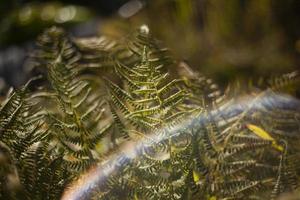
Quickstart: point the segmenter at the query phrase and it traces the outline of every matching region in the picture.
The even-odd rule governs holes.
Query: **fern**
[[[41,72],[44,78],[35,78],[22,87],[10,92],[2,103],[0,114],[0,199],[59,199],[64,191],[73,186],[72,181],[82,182],[80,175],[98,169],[96,166],[117,164],[113,174],[104,174],[103,182],[95,184],[87,189],[88,196],[97,199],[228,199],[275,199],[283,193],[294,191],[299,188],[299,103],[297,99],[277,93],[286,91],[292,95],[299,80],[297,71],[292,73],[251,85],[245,89],[234,87],[223,92],[214,81],[193,70],[184,62],[177,64],[168,49],[164,48],[152,35],[148,27],[144,26],[125,39],[113,40],[105,37],[91,38],[73,38],[57,27],[48,29],[38,38],[38,46],[33,57],[36,69]],[[128,156],[123,148],[128,144],[138,144],[136,155]],[[112,164],[109,159],[114,159],[115,152],[121,152]],[[40,87],[33,87],[32,81],[38,83]],[[178,68],[178,75],[170,71]],[[245,94],[246,97],[239,98],[238,94]]]
[[[55,95],[55,99],[59,105],[57,111],[53,112],[53,107],[49,113],[49,119],[51,124],[53,139],[58,142],[65,153],[64,159],[69,163],[68,166],[72,169],[79,171],[86,169],[97,159],[93,154],[93,151],[96,151],[96,146],[110,128],[110,122],[102,123],[101,120],[106,117],[105,107],[106,103],[92,87],[93,83],[85,79],[81,73],[84,69],[84,66],[79,65],[79,61],[81,58],[81,54],[77,51],[72,42],[65,39],[61,32],[54,29],[46,32],[44,38],[53,37],[56,42],[56,48],[59,48],[59,53],[54,59],[50,59],[46,65],[48,72],[48,79]]]
[[[8,181],[3,180],[0,184],[14,184],[9,186],[16,192],[15,196],[8,197],[6,193],[10,190],[1,192],[2,198],[17,199],[44,199],[46,194],[48,194],[46,198],[56,198],[61,195],[63,186],[67,182],[67,177],[63,177],[58,172],[63,172],[63,169],[61,165],[55,163],[56,158],[53,154],[51,159],[49,156],[50,152],[46,147],[41,147],[48,144],[47,137],[48,133],[47,129],[42,128],[44,125],[43,116],[39,109],[34,106],[35,99],[31,97],[28,89],[30,81],[22,88],[13,92],[8,97],[1,110],[1,115],[2,119],[1,124],[2,129],[1,134],[4,137],[0,140],[7,144],[6,150],[9,154],[11,163],[10,170],[14,170],[13,180]],[[6,172],[5,176],[13,172]],[[15,181],[12,183],[9,181]]]
[[[122,113],[127,120],[132,124],[143,130],[151,130],[160,128],[165,124],[170,124],[171,121],[176,121],[180,116],[186,114],[183,112],[179,112],[179,106],[188,95],[184,90],[176,86],[179,80],[174,80],[165,85],[167,74],[161,74],[160,69],[158,69],[156,65],[149,61],[147,47],[145,47],[142,55],[141,62],[136,65],[135,67],[131,68],[117,64],[116,69],[117,73],[125,80],[125,87],[129,86],[127,91],[112,83],[109,84],[112,102]],[[122,102],[128,102],[128,105],[127,105]]]

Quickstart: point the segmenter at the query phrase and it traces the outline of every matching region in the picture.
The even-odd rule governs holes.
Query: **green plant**
[[[26,85],[10,94],[2,104],[0,115],[1,140],[0,149],[1,198],[12,199],[26,198],[31,199],[59,199],[66,188],[74,181],[80,178],[81,173],[89,173],[89,169],[108,162],[111,154],[127,142],[143,143],[140,155],[120,164],[120,171],[109,175],[96,191],[87,191],[95,199],[274,199],[281,194],[298,189],[300,169],[297,164],[299,160],[299,102],[293,98],[280,95],[276,91],[290,91],[299,81],[297,72],[284,75],[266,84],[266,90],[259,90],[253,85],[246,90],[253,92],[238,97],[243,92],[239,89],[222,92],[213,81],[194,71],[184,63],[178,64],[179,73],[169,72],[169,66],[177,66],[176,61],[170,56],[170,52],[151,36],[147,27],[143,26],[129,39],[117,41],[103,37],[99,38],[83,39],[71,38],[62,30],[55,27],[47,30],[38,40],[38,47],[34,55],[35,67],[43,76],[30,80]],[[34,87],[33,80],[39,87]]]

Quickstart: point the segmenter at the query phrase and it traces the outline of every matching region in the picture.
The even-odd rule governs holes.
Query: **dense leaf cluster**
[[[230,89],[223,93],[214,82],[194,71],[185,63],[177,63],[170,55],[168,49],[162,48],[159,42],[153,39],[146,26],[142,26],[138,31],[127,38],[117,41],[103,37],[97,38],[71,38],[62,30],[56,27],[46,30],[38,40],[38,47],[34,55],[34,68],[42,75],[31,80],[20,89],[12,90],[2,102],[0,113],[0,199],[59,199],[67,186],[92,166],[106,161],[107,156],[125,142],[143,140],[145,144],[140,157],[132,159],[123,170],[108,177],[106,182],[92,196],[96,199],[264,199],[276,198],[283,193],[298,190],[299,178],[300,105],[298,101],[289,97],[277,95],[277,91],[290,91],[298,82],[298,73],[291,73],[273,79],[263,84],[266,90],[260,90],[252,85],[247,88],[248,93],[247,98],[238,98],[243,92],[239,89]],[[176,125],[178,133],[169,136]],[[161,140],[152,141],[153,135]]]

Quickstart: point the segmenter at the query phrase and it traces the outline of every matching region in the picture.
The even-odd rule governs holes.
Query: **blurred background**
[[[268,76],[290,72],[300,67],[300,0],[230,0],[226,1],[214,0],[86,0],[63,0],[59,1],[45,0],[0,0],[0,90],[9,85],[18,86],[24,82],[28,75],[26,69],[26,59],[33,47],[35,38],[46,28],[53,25],[61,26],[68,30],[73,36],[83,37],[106,34],[117,38],[125,36],[143,24],[148,24],[153,34],[172,50],[175,58],[186,61],[189,65],[215,80],[222,86],[233,80],[261,76]]]

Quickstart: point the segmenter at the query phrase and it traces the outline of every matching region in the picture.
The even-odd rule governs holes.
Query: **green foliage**
[[[178,64],[178,74],[169,71],[177,66],[169,51],[154,39],[146,26],[142,26],[133,36],[125,40],[115,41],[104,37],[87,39],[70,38],[63,30],[55,27],[47,30],[38,40],[38,48],[34,55],[36,69],[40,71],[44,78],[33,79],[21,88],[10,93],[3,102],[0,114],[0,182],[0,197],[8,199],[31,199],[59,199],[66,187],[92,166],[106,162],[107,156],[128,141],[144,141],[141,155],[127,162],[123,170],[108,177],[99,190],[93,193],[94,199],[264,199],[277,198],[280,194],[298,189],[299,181],[299,104],[293,99],[277,95],[276,91],[290,91],[299,79],[296,73],[290,73],[260,86],[268,88],[264,92],[250,85],[248,96],[240,99],[236,95],[243,92],[238,90],[221,91],[213,81],[194,71],[184,62]],[[41,86],[33,88],[32,80]],[[172,132],[176,126],[176,135]],[[289,105],[283,104],[288,100]]]
[[[1,111],[1,148],[1,153],[4,159],[1,163],[1,167],[4,171],[1,170],[2,174],[5,179],[1,181],[1,198],[8,199],[53,199],[58,198],[62,191],[67,179],[65,169],[58,161],[61,156],[54,157],[50,156],[52,149],[48,149],[48,129],[46,126],[43,115],[38,107],[35,106],[35,98],[31,96],[28,90],[30,82],[20,89],[12,92],[3,103]]]

